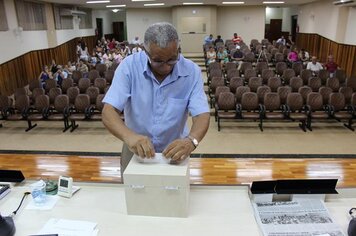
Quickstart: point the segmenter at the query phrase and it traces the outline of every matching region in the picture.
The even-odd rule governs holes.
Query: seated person
[[[323,69],[323,66],[318,62],[317,61],[317,57],[315,56],[313,56],[311,62],[310,61],[307,65],[307,69],[312,71],[313,75],[313,76],[317,75],[319,71]]]
[[[242,39],[241,37],[236,34],[238,33],[234,33],[234,35],[232,39],[232,42],[236,45],[237,44],[239,44],[244,41]]]
[[[224,41],[221,37],[221,35],[218,35],[214,42],[214,46],[215,45],[218,43],[224,43]]]
[[[294,44],[293,40],[292,39],[292,35],[289,35],[287,41],[286,39],[286,44],[284,44],[288,47],[286,48],[291,48]]]
[[[132,54],[142,51],[142,49],[137,43],[134,48],[132,50]]]
[[[289,53],[287,58],[290,64],[295,63],[293,62],[298,62],[299,60],[299,58],[298,53],[296,48],[290,51],[292,52]]]
[[[40,74],[38,78],[39,79],[40,79],[43,84],[46,80],[54,78],[52,77],[52,73],[49,69],[48,66],[44,66],[43,69],[43,70]]]
[[[226,50],[225,51],[224,47],[220,46],[217,53],[217,58],[218,60],[221,64],[222,65],[229,61],[228,54]]]
[[[232,56],[231,54],[231,60],[236,63],[238,64],[238,70],[240,70],[244,57],[244,54],[241,52],[240,47],[241,46],[237,46],[236,49],[236,50],[233,54]]]
[[[138,36],[135,36],[135,37],[132,41],[131,43],[133,44],[137,44],[140,45],[141,44],[140,40]]]
[[[333,77],[334,74],[337,69],[339,69],[339,68],[338,64],[334,61],[334,57],[331,55],[329,55],[328,58],[328,62],[324,65],[327,71],[330,73],[330,77]]]
[[[211,46],[210,45],[209,50],[207,53],[207,65],[209,65],[211,63],[216,61],[216,53],[213,47]]]
[[[65,70],[63,70],[62,66],[58,65],[58,69],[57,71],[53,76],[53,77],[57,82],[59,86],[61,86],[64,79],[67,79],[68,75],[67,71]]]
[[[276,41],[277,44],[282,45],[286,45],[286,41],[283,35]]]
[[[309,54],[305,49],[301,49],[301,51],[299,53],[299,58],[303,63],[305,66],[309,60]]]
[[[204,38],[204,45],[207,45],[214,44],[214,42],[213,35],[211,34],[207,36]]]
[[[77,70],[82,72],[83,73],[87,73],[89,71],[88,67],[84,62],[84,60],[80,59],[78,64],[77,65]]]

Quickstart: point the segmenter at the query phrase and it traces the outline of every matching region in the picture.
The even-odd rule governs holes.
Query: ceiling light
[[[112,9],[113,12],[116,13],[120,10],[118,9]]]
[[[263,4],[283,4],[286,2],[282,1],[264,1]]]
[[[149,4],[144,4],[144,6],[162,6],[166,4],[163,3],[153,3]]]
[[[122,7],[126,7],[126,5],[108,5],[105,7],[109,8],[113,8]]]
[[[245,4],[245,2],[222,2],[222,4]]]
[[[139,2],[152,1],[156,1],[154,0],[130,0],[133,2]]]
[[[103,1],[105,0],[99,0],[97,1],[88,1],[85,3],[89,4],[102,3],[110,3],[110,1],[108,0]]]
[[[187,2],[183,3],[183,5],[203,5],[203,3],[201,2]]]

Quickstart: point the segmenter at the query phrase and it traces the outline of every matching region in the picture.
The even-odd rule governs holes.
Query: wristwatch
[[[197,148],[199,144],[198,140],[191,136],[188,136],[188,137],[191,141],[195,147],[196,148]]]

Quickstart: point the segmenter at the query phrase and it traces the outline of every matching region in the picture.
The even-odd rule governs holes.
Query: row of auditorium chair
[[[217,88],[218,92],[215,96],[215,119],[218,123],[219,132],[221,128],[221,121],[226,119],[233,120],[252,120],[259,121],[259,128],[263,132],[263,121],[268,120],[281,120],[300,121],[299,125],[305,133],[307,128],[312,132],[312,121],[319,120],[335,119],[338,121],[348,121],[343,125],[353,131],[353,120],[356,119],[356,92],[352,93],[348,102],[345,98],[345,95],[340,92],[333,92],[324,87],[321,92],[314,92],[309,88],[305,86],[300,88],[298,92],[292,92],[291,88],[287,86],[279,87],[277,92],[272,92],[268,86],[262,86],[258,88],[257,93],[250,91],[249,87],[245,86],[238,87],[235,94],[229,91],[229,87],[223,86]]]

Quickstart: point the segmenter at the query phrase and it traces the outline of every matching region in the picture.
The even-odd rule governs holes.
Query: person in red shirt
[[[244,41],[242,39],[241,37],[236,34],[238,33],[234,33],[234,38],[233,36],[232,42],[236,45],[237,44],[239,44]]]
[[[331,77],[332,77],[336,70],[340,68],[339,67],[338,64],[334,61],[334,57],[331,55],[328,56],[328,61],[324,66],[328,72],[329,72]]]

